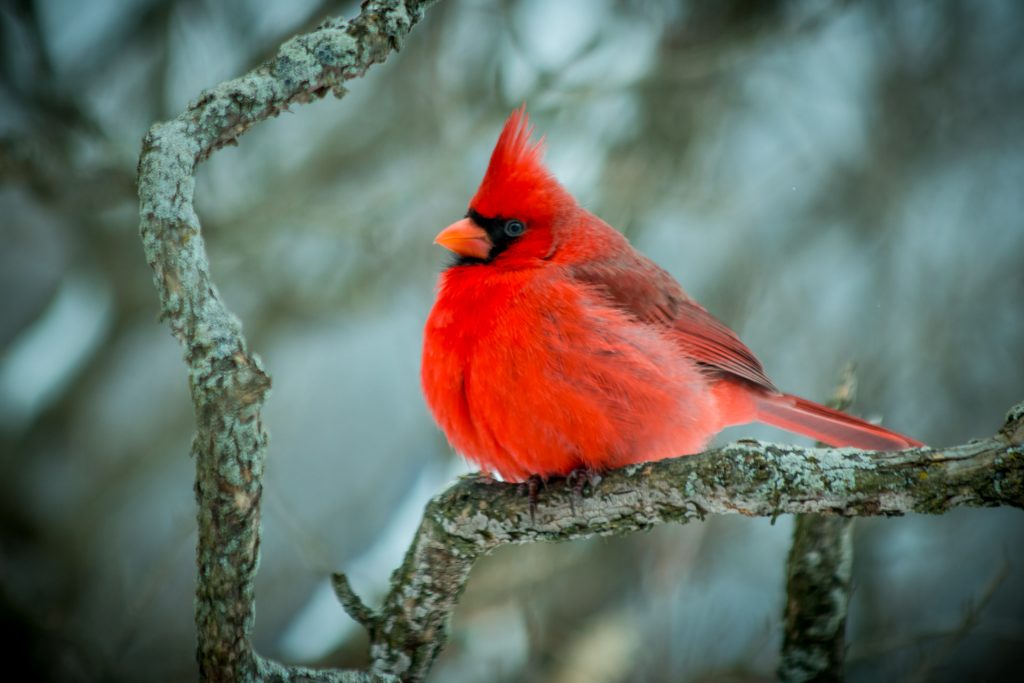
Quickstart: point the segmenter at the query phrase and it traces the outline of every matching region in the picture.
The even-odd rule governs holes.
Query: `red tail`
[[[790,394],[760,395],[755,399],[757,411],[756,420],[789,431],[805,435],[835,447],[850,446],[867,450],[899,450],[926,445],[916,440],[819,404]]]

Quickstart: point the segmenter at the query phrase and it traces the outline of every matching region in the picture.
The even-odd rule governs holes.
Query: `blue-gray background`
[[[275,380],[265,418],[270,430],[256,636],[261,652],[284,659],[359,666],[366,655],[360,637],[327,596],[326,573],[344,567],[371,600],[395,565],[421,503],[461,467],[429,420],[417,386],[421,330],[445,256],[431,238],[464,211],[505,116],[523,100],[547,141],[549,166],[582,202],[624,232],[748,342],[781,388],[815,398],[828,397],[843,364],[857,362],[860,412],[938,446],[993,433],[1024,390],[1024,6],[1018,2],[490,1],[450,0],[433,7],[401,52],[351,86],[348,97],[304,106],[260,125],[200,168],[196,198],[216,280]],[[194,504],[189,446],[193,425],[180,349],[156,319],[157,301],[137,238],[133,176],[141,136],[151,122],[177,115],[201,90],[257,65],[284,39],[331,14],[353,14],[356,3],[237,0],[25,0],[0,6],[0,468],[0,618],[8,638],[44,675],[65,680],[173,680],[193,677]],[[769,679],[777,662],[784,562],[792,520],[717,519],[628,538],[503,550],[476,568],[433,681],[729,681]],[[997,680],[1018,673],[1024,639],[1024,516],[1016,509],[856,522],[854,586],[848,632],[850,680]],[[791,438],[768,430],[740,429],[728,435]]]

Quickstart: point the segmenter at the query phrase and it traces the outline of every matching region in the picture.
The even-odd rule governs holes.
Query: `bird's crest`
[[[534,129],[529,120],[524,103],[509,115],[493,151],[485,177],[485,183],[488,179],[497,180],[514,175],[534,175],[547,176],[548,172],[543,164],[544,138],[535,143],[530,141]]]
[[[545,207],[563,195],[568,196],[543,163],[544,137],[534,143],[531,139],[532,131],[524,103],[510,114],[494,148],[485,176],[470,206],[484,215],[526,218],[522,211]]]

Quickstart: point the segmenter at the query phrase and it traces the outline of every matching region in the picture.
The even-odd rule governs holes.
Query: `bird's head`
[[[466,216],[438,234],[434,241],[458,255],[458,264],[485,263],[496,262],[507,265],[534,262],[551,257],[557,245],[557,232],[576,206],[572,197],[549,172],[543,163],[543,140],[531,142],[531,128],[524,105],[512,112],[506,122],[493,151],[485,176],[470,203]]]

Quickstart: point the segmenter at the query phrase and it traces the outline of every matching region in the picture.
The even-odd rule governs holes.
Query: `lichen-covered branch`
[[[475,560],[505,544],[571,540],[599,535],[619,535],[669,522],[683,523],[715,513],[773,517],[794,512],[841,516],[899,515],[911,512],[939,514],[960,506],[1024,506],[1024,402],[1010,411],[1004,428],[993,437],[950,448],[873,453],[847,449],[819,449],[745,442],[691,456],[638,465],[607,473],[587,498],[573,501],[573,489],[560,482],[550,483],[532,522],[528,502],[514,486],[473,477],[465,478],[432,500],[402,565],[393,575],[391,588],[371,630],[371,650],[374,672],[395,674],[408,681],[421,681],[447,639],[448,623]]]
[[[853,565],[852,518],[802,512],[795,517],[792,543],[786,566],[786,598],[783,619],[784,635],[778,674],[781,683],[813,681],[842,681],[845,658],[845,629]],[[856,379],[853,365],[848,365],[842,373],[838,387],[829,402],[830,407],[847,411],[853,403],[856,391]]]
[[[778,674],[779,680],[788,683],[811,681],[842,681],[845,653],[845,629],[852,570],[852,518],[803,513],[797,516],[794,527],[793,541],[787,563],[787,592],[784,619],[784,640]]]
[[[259,659],[248,642],[253,622],[253,582],[259,555],[259,515],[266,433],[259,417],[271,380],[257,357],[249,352],[238,321],[225,306],[212,281],[193,201],[196,166],[218,148],[232,143],[253,124],[284,111],[292,104],[311,101],[331,92],[341,96],[343,82],[358,76],[396,50],[433,0],[368,0],[355,20],[328,20],[315,30],[284,42],[275,58],[249,73],[204,92],[175,120],[154,125],[144,138],[138,170],[141,238],[161,301],[162,315],[184,348],[198,429],[193,446],[196,463],[196,493],[199,506],[198,579],[196,610],[200,675],[205,680],[283,680],[312,677],[319,680],[367,680],[367,676],[292,669]]]

